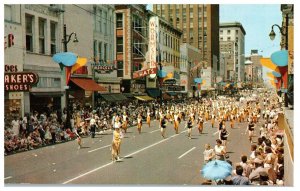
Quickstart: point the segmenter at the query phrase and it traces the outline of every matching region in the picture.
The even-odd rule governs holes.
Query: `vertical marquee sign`
[[[150,18],[149,23],[149,61],[150,65],[149,68],[156,68],[156,61],[157,53],[156,55],[157,47],[157,41],[158,27],[159,23],[158,22],[158,17],[156,16],[154,16]],[[153,78],[157,75],[153,74],[150,76]]]

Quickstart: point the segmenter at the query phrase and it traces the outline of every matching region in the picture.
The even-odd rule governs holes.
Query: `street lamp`
[[[64,24],[63,34],[64,38],[62,41],[62,42],[64,45],[64,52],[65,52],[69,51],[67,49],[67,45],[70,41],[72,36],[74,35],[74,39],[73,41],[74,43],[78,43],[79,42],[77,38],[77,36],[75,32],[73,32],[69,35],[66,34],[66,24]],[[65,127],[66,129],[71,127],[70,120],[69,103],[69,86],[66,86],[66,113],[67,111],[66,122]],[[63,72],[64,74],[65,76],[65,71]]]
[[[271,31],[269,35],[270,39],[273,40],[275,39],[276,33],[274,31],[274,26],[278,27],[279,30],[282,36],[283,34],[285,38],[285,49],[288,50],[288,23],[289,21],[288,12],[285,16],[285,26],[281,27],[279,25],[275,24],[272,25]],[[284,106],[287,107],[288,107],[288,101],[287,92],[285,92],[284,95]]]

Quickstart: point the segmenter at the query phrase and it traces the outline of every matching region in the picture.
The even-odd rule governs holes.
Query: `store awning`
[[[63,96],[63,92],[59,92],[61,91],[57,92],[30,92],[31,95],[38,97],[59,97]]]
[[[135,96],[136,99],[143,101],[151,101],[155,99],[149,96]]]
[[[167,94],[171,95],[169,96],[174,96],[178,94],[179,93],[173,92],[167,92]]]
[[[160,95],[160,90],[157,88],[153,88],[155,89],[148,89],[146,90],[149,96],[153,97],[154,98],[161,96]]]
[[[130,93],[124,93],[122,94],[128,98],[134,98],[134,95]]]
[[[127,100],[127,97],[121,94],[100,94],[102,98],[103,97],[106,101],[113,102],[122,101]]]
[[[101,86],[94,81],[94,80],[86,78],[71,78],[71,81],[81,88],[87,91],[106,91],[106,87],[105,89],[103,86]]]
[[[111,95],[115,101],[122,101],[127,100],[127,97],[121,94],[111,94]]]
[[[105,99],[106,101],[111,102],[115,101],[113,97],[112,98],[111,94],[101,94],[101,97]]]

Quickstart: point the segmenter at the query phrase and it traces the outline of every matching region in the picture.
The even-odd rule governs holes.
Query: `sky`
[[[277,24],[281,26],[282,16],[281,18],[280,4],[244,4],[240,5],[234,4],[220,4],[220,22],[236,22],[236,21],[241,23],[246,32],[245,39],[245,56],[250,55],[252,49],[256,49],[259,50],[259,54],[263,55],[265,57],[270,57],[272,53],[280,49],[280,35],[279,29],[273,28],[276,34],[276,38],[272,41],[270,40],[269,35],[271,28],[273,24]]]
[[[277,24],[281,26],[281,20],[282,20],[280,8],[280,4],[220,4],[220,13],[219,20],[220,18],[220,23],[225,22],[240,22],[244,28],[246,32],[245,39],[245,54],[246,56],[250,55],[252,49],[256,49],[259,50],[259,54],[265,57],[270,57],[272,53],[280,49],[280,42],[279,29],[274,29],[277,35],[274,41],[270,41],[269,35],[271,28],[273,24]],[[152,10],[152,5],[148,5],[147,8]]]

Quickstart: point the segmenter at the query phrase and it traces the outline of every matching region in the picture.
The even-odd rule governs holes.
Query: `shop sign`
[[[182,91],[183,90],[182,86],[168,86],[167,89],[167,91],[175,92],[176,91]]]
[[[101,62],[95,62],[90,64],[92,65],[94,70],[98,73],[110,73],[114,70],[116,69],[114,64],[109,64]]]
[[[157,68],[149,68],[149,69],[137,71],[133,73],[133,79],[141,78],[147,76],[151,74],[156,74],[157,70]]]
[[[36,73],[30,72],[14,72],[10,73],[5,73],[4,79],[5,91],[29,91],[32,85],[34,85],[38,83],[39,79],[38,75]]]
[[[159,25],[158,21],[158,17],[156,16],[154,16],[150,18],[149,23],[149,56],[150,68],[156,68],[156,61],[157,41],[158,25]]]
[[[163,84],[164,85],[175,85],[176,83],[176,79],[168,79],[164,81]]]

